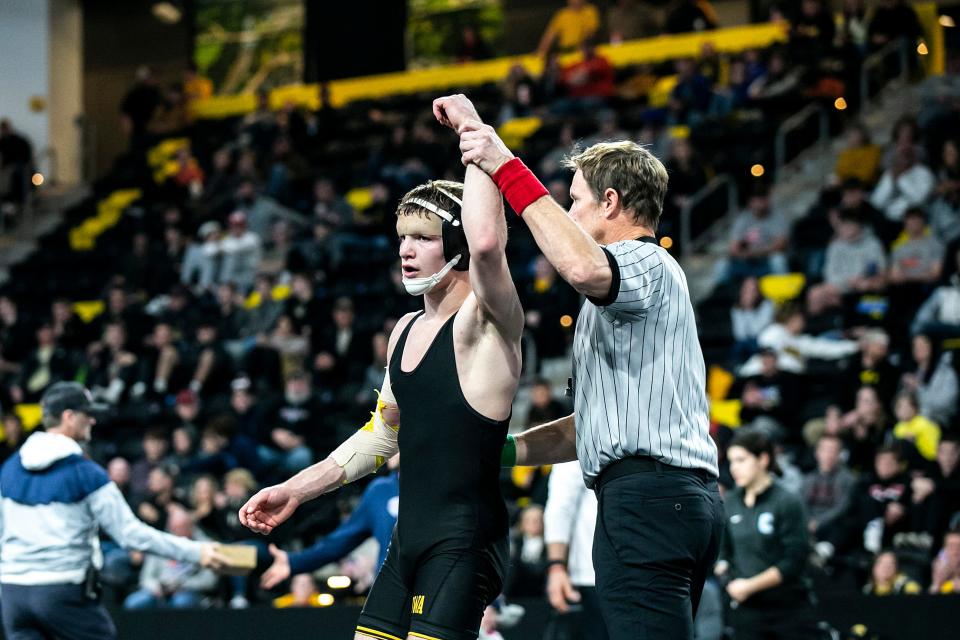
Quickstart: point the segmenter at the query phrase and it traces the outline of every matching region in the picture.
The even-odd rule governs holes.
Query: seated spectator
[[[668,13],[664,30],[666,34],[678,34],[692,32],[698,32],[716,29],[720,23],[714,7],[706,0],[680,0],[676,6]]]
[[[648,3],[635,0],[618,0],[607,8],[606,19],[607,31],[612,45],[626,41],[654,36],[660,33],[659,18]]]
[[[217,310],[209,312],[217,319],[217,334],[223,340],[229,342],[244,337],[248,322],[247,312],[243,305],[243,299],[238,292],[234,284],[224,283],[217,286],[216,291]]]
[[[168,457],[169,443],[165,429],[159,428],[151,428],[146,431],[141,440],[142,456],[134,461],[131,468],[130,488],[131,498],[135,502],[146,497],[149,493],[149,477],[152,470],[167,463]]]
[[[941,428],[935,423],[920,414],[916,395],[909,391],[903,391],[897,395],[895,402],[895,414],[898,421],[894,427],[893,435],[896,439],[908,441],[922,458],[931,461],[935,459],[938,445],[941,434]]]
[[[834,433],[842,438],[848,453],[848,463],[852,469],[859,472],[870,468],[874,461],[875,453],[887,438],[887,432],[890,426],[887,411],[875,388],[867,386],[858,391],[854,408],[841,416],[837,423],[835,432],[829,429],[834,425],[828,424],[827,433]]]
[[[874,472],[860,480],[854,488],[851,499],[851,507],[848,517],[849,526],[847,542],[855,547],[876,554],[883,548],[891,546],[895,533],[909,530],[910,516],[910,498],[908,478],[902,471],[899,454],[895,448],[881,448],[875,455]]]
[[[870,581],[863,588],[863,594],[870,596],[903,595],[901,594],[914,595],[921,593],[921,588],[918,583],[899,571],[897,558],[893,551],[885,550],[876,555],[873,562]]]
[[[550,108],[551,112],[559,116],[571,116],[586,115],[606,106],[608,99],[614,96],[616,92],[614,83],[615,75],[614,69],[609,59],[597,52],[595,46],[591,41],[581,45],[582,58],[572,64],[562,67],[559,79],[560,89],[565,97],[552,101]]]
[[[904,38],[908,43],[913,42],[922,35],[922,29],[916,14],[912,7],[900,0],[880,0],[880,4],[874,11],[868,27],[868,36],[871,49],[879,49],[887,44],[900,38]]]
[[[750,84],[748,90],[748,96],[752,102],[769,112],[792,112],[799,102],[804,70],[801,66],[791,65],[786,53],[776,49],[770,55],[765,71],[757,76]]]
[[[246,309],[245,318],[245,323],[241,331],[241,336],[258,337],[265,337],[272,331],[283,312],[283,303],[274,298],[274,278],[271,274],[262,273],[256,275],[254,295],[252,299],[252,305]]]
[[[134,386],[132,393],[134,397],[139,397],[149,392],[152,396],[161,396],[180,387],[184,376],[182,369],[180,351],[175,341],[172,327],[164,322],[157,322],[148,341],[148,346],[141,360],[141,371],[138,382]]]
[[[566,315],[575,318],[578,312],[578,299],[576,293],[565,281],[558,277],[555,269],[544,256],[538,254],[533,264],[533,279],[521,293],[527,330],[532,337],[536,348],[535,361],[526,364],[528,371],[538,371],[544,360],[564,356],[566,352],[568,340],[568,333],[561,324],[561,318]]]
[[[220,249],[222,257],[218,282],[234,284],[240,292],[246,292],[253,286],[255,277],[262,257],[262,242],[259,236],[247,228],[247,215],[242,211],[234,211],[228,218],[229,225],[227,234],[220,243]]]
[[[218,483],[215,477],[211,475],[200,475],[194,479],[189,496],[190,515],[194,523],[207,538],[218,541],[225,538],[224,524],[228,516],[219,505],[223,503],[222,496],[218,495],[219,491]]]
[[[912,341],[912,357],[917,369],[903,375],[901,383],[902,389],[916,393],[918,400],[921,414],[939,425],[950,425],[957,414],[957,404],[960,391],[957,374],[952,361],[953,354],[949,352],[941,353],[938,347],[932,343],[929,337],[923,334],[917,334]]]
[[[710,82],[700,71],[697,60],[685,57],[675,60],[676,78],[676,83],[671,91],[667,118],[669,124],[674,125],[688,124],[693,125],[703,120],[709,110],[712,96]]]
[[[326,429],[325,412],[312,392],[309,376],[301,372],[290,376],[285,385],[284,399],[276,410],[274,418],[264,425],[270,429],[268,434],[263,434],[260,440],[259,455],[265,466],[274,469],[276,476],[287,478],[312,464],[314,455],[307,443],[309,438],[312,443],[325,445],[316,452],[324,458],[335,446],[329,446],[335,436]]]
[[[184,255],[184,259],[181,271],[181,281],[184,285],[194,288],[194,292],[201,293],[211,289],[216,279],[220,253],[221,228],[219,223],[215,221],[207,221],[198,228],[196,239],[188,243]]]
[[[544,536],[543,507],[535,504],[525,508],[521,513],[517,529],[511,537],[510,578],[503,591],[509,598],[524,597],[542,597],[546,587],[546,570],[547,552]]]
[[[216,318],[205,314],[197,326],[195,343],[184,350],[183,356],[187,369],[192,368],[192,374],[189,374],[189,389],[208,398],[227,393],[229,384],[233,377],[233,363],[218,338],[218,324]]]
[[[948,530],[960,511],[960,440],[957,435],[948,433],[941,438],[937,449],[936,464],[931,466],[921,475],[915,475],[911,481],[912,499],[914,506],[914,529],[929,533],[937,545],[944,532]]]
[[[530,391],[530,407],[524,424],[527,428],[552,421],[569,414],[571,408],[563,401],[553,397],[552,388],[548,380],[541,378],[536,378],[531,382]]]
[[[596,6],[584,0],[567,0],[565,7],[557,10],[553,15],[544,32],[537,48],[537,55],[544,56],[556,47],[560,52],[571,52],[587,41],[593,38],[599,27],[599,13]]]
[[[848,509],[851,490],[855,482],[855,478],[842,459],[844,448],[842,440],[835,435],[825,434],[816,442],[815,453],[817,468],[804,476],[801,493],[806,509],[808,518],[807,529],[818,540],[828,540],[836,538]]]
[[[696,155],[692,144],[688,137],[678,136],[672,139],[670,154],[665,164],[669,175],[668,190],[664,204],[664,218],[658,231],[662,235],[678,235],[679,227],[679,216],[681,211],[691,197],[707,184],[708,179],[706,166]],[[670,224],[665,229],[664,221]]]
[[[739,395],[742,405],[740,415],[743,426],[753,426],[763,429],[769,439],[780,442],[798,440],[799,436],[794,433],[799,425],[795,424],[800,398],[800,381],[796,374],[779,370],[777,363],[777,352],[770,347],[760,349],[759,358],[761,365],[759,373],[738,380],[731,390],[731,395]]]
[[[954,529],[947,533],[944,539],[943,547],[936,556],[932,564],[932,577],[929,592],[933,594],[952,594],[960,592],[960,530]]]
[[[136,507],[136,513],[139,518],[155,528],[165,529],[170,508],[176,504],[175,487],[175,480],[176,470],[171,466],[162,465],[152,468],[149,473],[147,484],[147,492]]]
[[[886,400],[894,397],[899,383],[901,373],[899,367],[893,364],[889,356],[890,350],[890,336],[881,329],[874,328],[864,331],[859,340],[860,350],[860,359],[851,366],[843,375],[836,399],[839,404],[846,408],[853,406],[858,391],[861,387],[868,386],[876,388],[879,397]]]
[[[882,246],[875,236],[864,227],[864,222],[860,217],[841,211],[836,237],[829,243],[823,273],[824,282],[809,289],[807,297],[808,308],[812,314],[816,315],[838,307],[842,304],[844,296],[880,291],[885,286],[886,255]]]
[[[911,207],[923,206],[934,192],[936,178],[929,168],[918,161],[914,145],[907,141],[896,144],[892,165],[884,172],[871,196],[870,201],[873,206],[882,211],[889,220],[898,222],[902,220],[906,211]]]
[[[31,351],[21,365],[20,373],[9,392],[14,403],[33,403],[38,402],[44,391],[49,385],[59,381],[70,379],[73,375],[75,368],[73,360],[68,352],[57,343],[52,324],[44,320],[36,331],[36,348]]]
[[[730,234],[729,257],[720,268],[720,282],[738,281],[749,276],[758,277],[772,273],[784,273],[788,270],[785,252],[789,237],[789,226],[781,214],[771,211],[769,191],[764,187],[759,187],[751,196],[748,203],[748,211],[741,213],[733,223]]]
[[[33,332],[21,315],[17,304],[11,297],[4,295],[0,297],[0,341],[3,345],[5,360],[15,363],[19,363],[27,356],[34,343]]]
[[[178,608],[196,608],[201,606],[204,597],[213,591],[218,583],[218,577],[213,571],[191,563],[167,560],[147,553],[140,576],[140,588],[125,599],[124,609],[142,609],[163,607]],[[174,535],[195,540],[204,541],[209,539],[195,528],[189,512],[178,506],[170,509],[167,530]]]
[[[834,360],[850,356],[858,351],[859,346],[855,341],[820,338],[805,334],[806,319],[801,308],[797,305],[787,304],[775,313],[775,322],[763,330],[758,337],[758,347],[769,348],[777,353],[777,369],[794,373],[803,373],[806,367],[806,361],[811,358]],[[739,369],[739,375],[745,377],[758,374],[762,369],[762,362],[756,354]]]
[[[476,27],[472,25],[464,25],[460,33],[460,37],[456,46],[455,59],[460,63],[488,59],[493,57],[493,53],[489,46],[480,35]]]
[[[734,342],[732,357],[736,364],[744,362],[758,351],[758,338],[761,332],[774,321],[774,304],[761,296],[757,278],[747,277],[741,284],[737,302],[731,310],[731,319]]]
[[[21,420],[16,413],[5,413],[2,419],[2,427],[3,437],[0,441],[0,465],[19,450],[25,439],[26,433]]]
[[[64,298],[57,298],[51,304],[51,323],[56,341],[67,351],[82,351],[93,337],[88,325],[81,320],[71,305],[70,301]]]
[[[87,349],[88,369],[86,383],[94,397],[101,401],[117,406],[126,400],[130,390],[137,380],[139,371],[137,357],[127,349],[126,329],[120,322],[109,322],[105,327],[102,340],[91,343]]]
[[[273,607],[278,608],[294,608],[323,607],[329,605],[322,601],[316,582],[311,574],[307,573],[303,573],[293,576],[290,587],[292,592],[274,599],[272,602]]]
[[[882,148],[878,145],[872,143],[866,126],[861,123],[856,123],[850,127],[845,139],[846,146],[838,155],[832,178],[832,182],[839,184],[854,178],[864,185],[873,185],[878,178],[882,153]]]
[[[309,339],[295,333],[293,323],[289,316],[281,315],[278,319],[273,331],[266,339],[266,345],[275,350],[279,356],[281,364],[281,370],[284,380],[293,372],[304,370],[306,359],[309,353]]]
[[[332,317],[333,322],[325,325],[317,334],[312,335],[312,343],[316,381],[319,385],[340,390],[346,383],[355,383],[362,379],[365,364],[371,359],[369,355],[370,341],[369,336],[357,328],[353,301],[346,297],[341,297],[334,302]]]
[[[921,208],[912,207],[904,213],[903,239],[895,244],[891,256],[889,282],[896,285],[930,285],[939,280],[944,249],[940,241],[927,232],[925,215]]]
[[[911,327],[911,334],[921,333],[928,335],[936,341],[940,341],[960,336],[960,275],[954,273],[946,284],[937,288],[921,306],[914,317]],[[955,254],[956,265],[960,268],[960,249]]]
[[[518,63],[511,66],[503,83],[503,101],[497,121],[499,125],[515,118],[528,117],[534,114],[534,109],[539,105],[539,98],[537,94],[537,83],[522,64]]]

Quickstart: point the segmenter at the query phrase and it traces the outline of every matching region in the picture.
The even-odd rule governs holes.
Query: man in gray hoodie
[[[215,569],[228,564],[215,543],[202,543],[164,533],[145,525],[134,516],[119,490],[101,466],[84,457],[81,443],[89,442],[97,409],[88,390],[76,382],[59,382],[48,388],[41,401],[44,431],[34,433],[0,470],[0,579],[4,633],[7,640],[33,640],[52,636],[66,640],[109,640],[116,637],[115,628],[97,595],[95,572],[101,561],[97,532],[100,527],[121,546]]]

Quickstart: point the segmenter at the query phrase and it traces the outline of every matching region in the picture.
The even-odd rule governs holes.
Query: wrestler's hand
[[[566,568],[561,565],[553,565],[548,569],[547,590],[548,599],[552,607],[561,613],[566,613],[569,609],[569,602],[579,602],[581,597],[580,594],[573,586]]]
[[[299,505],[299,501],[285,485],[281,484],[263,489],[253,496],[239,511],[239,519],[242,524],[254,531],[265,535],[269,533],[292,515]]]
[[[473,162],[488,174],[492,175],[504,164],[514,158],[513,154],[499,137],[493,127],[483,124],[478,121],[467,121],[461,128],[460,148],[462,155],[462,163],[466,166]]]
[[[468,121],[482,122],[472,102],[463,93],[435,99],[433,103],[433,113],[440,123],[451,128],[458,133],[461,133],[461,127]]]

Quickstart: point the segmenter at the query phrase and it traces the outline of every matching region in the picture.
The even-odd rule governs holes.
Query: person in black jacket
[[[715,573],[727,580],[726,589],[731,599],[731,623],[737,639],[783,639],[816,637],[811,593],[804,573],[809,548],[806,519],[800,498],[782,487],[773,476],[779,473],[771,441],[759,430],[744,430],[731,440],[727,453],[731,473],[737,486],[725,496],[726,517],[725,533]]]

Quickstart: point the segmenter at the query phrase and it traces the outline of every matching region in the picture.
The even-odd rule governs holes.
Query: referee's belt
[[[706,482],[715,479],[707,470],[698,468],[683,468],[666,464],[648,456],[631,456],[612,462],[601,471],[594,484],[594,488],[598,491],[612,480],[632,474],[653,472],[658,473],[684,473],[698,478]]]

